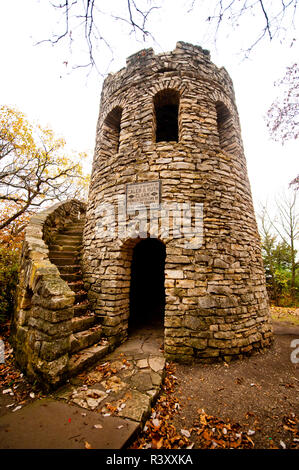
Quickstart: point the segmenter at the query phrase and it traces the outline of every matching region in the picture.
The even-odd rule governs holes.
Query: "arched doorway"
[[[131,267],[129,330],[145,326],[163,327],[164,322],[165,294],[164,281],[164,271],[166,252],[165,246],[161,241],[152,238],[148,238],[140,241],[135,247],[134,246]]]

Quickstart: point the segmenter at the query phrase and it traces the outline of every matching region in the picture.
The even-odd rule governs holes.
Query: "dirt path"
[[[168,447],[217,448],[248,448],[265,449],[276,448],[299,449],[299,376],[298,371],[299,365],[291,362],[291,341],[299,337],[299,327],[286,323],[275,323],[275,340],[273,348],[267,352],[228,364],[202,365],[185,366],[176,364],[168,378],[174,381],[163,394],[169,406],[163,406],[163,401],[159,401],[153,411],[153,415],[146,424],[145,431],[132,446],[136,448]],[[153,419],[158,426],[152,426]]]
[[[293,337],[278,335],[274,347],[270,352],[238,362],[232,363],[227,366],[219,365],[200,367],[177,366],[175,374],[178,380],[177,395],[180,400],[181,406],[180,412],[175,416],[174,423],[177,429],[194,427],[195,418],[199,415],[198,410],[204,409],[206,414],[215,416],[224,421],[228,420],[232,423],[238,423],[244,431],[249,432],[255,448],[264,449],[274,447],[282,448],[284,443],[287,448],[299,448],[299,439],[294,441],[295,436],[292,424],[289,420],[294,421],[299,410],[299,382],[298,365],[293,364],[290,360],[290,343]],[[192,440],[195,444],[195,448],[201,445],[194,431]]]

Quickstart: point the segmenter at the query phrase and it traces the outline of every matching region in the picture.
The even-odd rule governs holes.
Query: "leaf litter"
[[[174,416],[181,411],[181,403],[175,395],[175,387],[177,383],[177,379],[173,372],[176,367],[172,364],[166,364],[166,376],[162,388],[162,392],[155,406],[152,410],[152,415],[146,422],[143,431],[131,447],[135,449],[149,448],[156,449],[173,449],[186,448],[190,449],[194,447],[196,440],[196,447],[209,449],[220,448],[253,448],[254,444],[252,440],[246,432],[242,432],[240,425],[224,421],[214,416],[207,415],[204,410],[198,410],[198,414],[191,428],[178,430],[174,425],[172,421]]]
[[[1,395],[10,396],[13,402],[5,406],[13,411],[17,411],[20,407],[28,402],[28,403],[34,399],[43,396],[41,390],[36,386],[29,383],[23,373],[16,367],[13,349],[11,347],[9,342],[10,328],[10,323],[5,324],[1,324],[1,338],[4,342],[5,352],[5,362],[0,364],[0,385]],[[12,407],[16,407],[13,410]]]
[[[199,409],[191,427],[178,430],[173,423],[174,417],[179,413],[184,413],[179,399],[175,396],[175,388],[177,384],[177,379],[174,373],[175,369],[175,365],[166,363],[166,375],[162,387],[161,394],[152,410],[151,415],[145,424],[143,430],[130,448],[135,449],[191,449],[195,447],[204,449],[237,448],[250,449],[254,448],[254,443],[250,436],[254,435],[254,431],[248,432],[244,431],[238,423],[233,423],[228,420],[223,420],[218,417],[207,414],[203,409]]]

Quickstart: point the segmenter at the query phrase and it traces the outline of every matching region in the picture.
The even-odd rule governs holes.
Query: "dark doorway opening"
[[[141,241],[134,247],[131,268],[130,303],[129,330],[145,326],[150,326],[159,327],[163,326],[164,320],[165,297],[164,278],[164,271],[166,252],[165,246],[160,240],[149,238]]]

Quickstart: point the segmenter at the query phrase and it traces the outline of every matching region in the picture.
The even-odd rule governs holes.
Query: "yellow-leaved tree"
[[[1,105],[0,110],[0,207],[1,211],[0,220],[0,230],[10,227],[14,221],[27,213],[55,202],[72,198],[85,199],[88,185],[88,177],[83,174],[82,163],[86,157],[86,153],[78,153],[74,152],[70,155],[66,155],[66,143],[64,139],[56,137],[51,129],[42,127],[37,124],[31,124],[23,113],[9,106]]]

